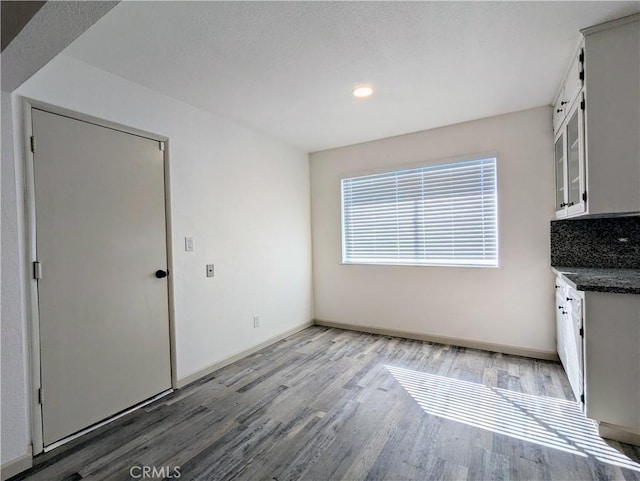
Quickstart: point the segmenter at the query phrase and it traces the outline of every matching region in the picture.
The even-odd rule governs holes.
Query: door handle
[[[168,276],[169,272],[168,270],[157,270],[155,273],[155,277],[158,278],[164,278]]]

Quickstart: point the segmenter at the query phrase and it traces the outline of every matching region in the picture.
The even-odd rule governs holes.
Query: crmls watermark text
[[[141,466],[134,466],[129,469],[130,476],[135,479],[155,479],[159,478],[166,479],[177,479],[181,477],[181,466],[147,466],[143,465]]]

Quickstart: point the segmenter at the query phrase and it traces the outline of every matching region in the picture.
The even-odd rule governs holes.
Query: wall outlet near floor
[[[260,316],[258,315],[254,315],[253,318],[253,327],[256,328],[260,327]]]

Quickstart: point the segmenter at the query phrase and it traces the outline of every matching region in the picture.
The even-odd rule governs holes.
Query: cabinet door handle
[[[560,113],[563,112],[563,109],[558,109],[557,108],[556,113]]]
[[[567,104],[569,102],[567,101],[561,101],[560,105],[562,106]]]
[[[573,299],[574,298],[567,297],[566,300],[568,301],[572,301]]]

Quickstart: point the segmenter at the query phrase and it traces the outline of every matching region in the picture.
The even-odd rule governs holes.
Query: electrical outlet
[[[206,276],[209,277],[214,277],[214,264],[207,264],[206,267]]]
[[[258,315],[254,315],[253,318],[253,327],[256,328],[260,327],[260,316]]]

